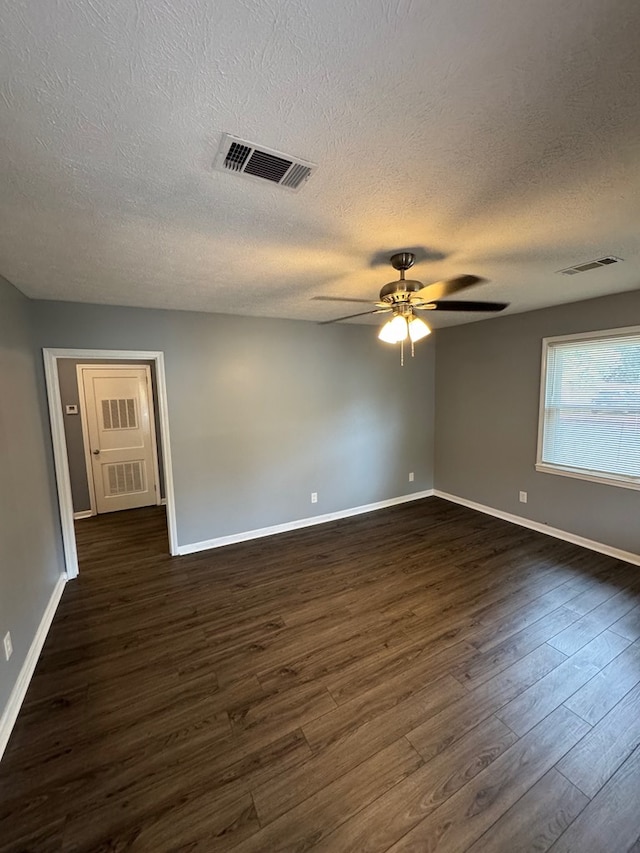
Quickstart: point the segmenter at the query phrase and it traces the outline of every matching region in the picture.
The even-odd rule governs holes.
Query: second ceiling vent
[[[566,275],[573,275],[602,267],[611,265],[619,262],[623,259],[613,256],[609,256],[585,263],[569,268],[559,270],[556,272]]]
[[[223,134],[220,148],[213,165],[217,170],[235,172],[252,178],[269,181],[291,191],[297,191],[309,178],[316,168],[315,164],[242,140],[228,134]]]

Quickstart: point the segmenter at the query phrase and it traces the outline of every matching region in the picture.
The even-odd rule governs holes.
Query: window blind
[[[619,481],[640,481],[640,330],[631,334],[611,335],[581,339],[554,340],[547,343],[544,400],[542,448],[540,462],[545,465]]]

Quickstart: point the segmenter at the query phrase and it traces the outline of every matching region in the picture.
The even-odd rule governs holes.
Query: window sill
[[[610,475],[599,474],[585,470],[566,468],[545,463],[535,463],[535,470],[539,472],[553,474],[613,486],[636,490],[640,490],[640,479],[617,477]]]

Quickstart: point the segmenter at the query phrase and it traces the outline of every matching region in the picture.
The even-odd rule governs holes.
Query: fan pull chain
[[[400,349],[401,355],[401,367],[404,366],[404,342],[405,341],[401,340],[401,345]]]
[[[415,341],[411,340],[411,356],[413,359],[414,355],[414,342]]]

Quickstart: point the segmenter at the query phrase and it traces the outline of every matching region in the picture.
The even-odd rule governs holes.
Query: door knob
[[[98,455],[100,454],[100,450],[98,449],[94,450],[93,451],[93,455]]]

